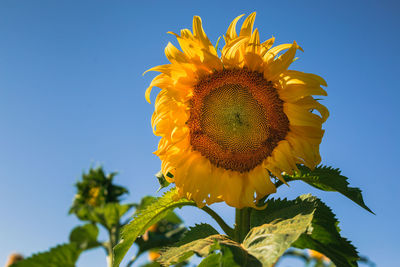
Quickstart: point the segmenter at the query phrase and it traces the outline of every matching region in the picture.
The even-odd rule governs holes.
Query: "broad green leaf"
[[[293,246],[302,249],[307,248],[315,250],[330,258],[332,262],[339,266],[344,267],[357,266],[357,261],[359,257],[355,247],[345,238],[341,237],[338,225],[339,223],[331,209],[320,200],[315,197],[307,196],[303,196],[303,201],[314,201],[316,208],[312,222],[312,231],[304,234],[293,244]]]
[[[195,254],[201,257],[206,257],[211,253],[217,250],[222,250],[222,248],[228,248],[232,252],[235,262],[241,266],[250,266],[249,264],[253,264],[252,266],[261,266],[254,263],[260,263],[254,257],[254,256],[250,254],[238,243],[234,241],[223,235],[213,235],[202,239],[198,239],[182,246],[176,247],[172,247],[165,250],[157,260],[159,262],[163,265],[169,266],[175,264],[182,262],[189,258]],[[226,259],[228,263],[231,260]]]
[[[137,207],[137,211],[134,214],[139,213],[148,206],[153,203],[157,201],[157,198],[153,196],[146,196],[142,198],[140,203]],[[166,220],[171,223],[178,224],[183,223],[182,219],[178,216],[172,211],[171,211],[162,219]]]
[[[272,199],[268,201],[268,206],[263,210],[253,210],[251,216],[251,226],[257,226],[263,223],[269,223],[279,218],[283,219],[287,219],[304,209],[315,209],[311,223],[311,227],[298,238],[292,245],[293,246],[301,249],[306,248],[313,249],[322,253],[328,257],[338,266],[355,266],[355,262],[358,258],[356,249],[344,238],[340,236],[340,230],[337,225],[339,223],[330,209],[319,199],[308,194],[309,195],[303,195],[294,200],[278,199]]]
[[[298,167],[299,171],[292,175],[285,175],[284,178],[287,182],[296,180],[300,180],[305,182],[316,188],[326,191],[333,191],[338,192],[344,195],[368,211],[374,213],[365,205],[360,188],[351,187],[347,186],[349,185],[348,178],[342,175],[339,169],[334,168],[325,166],[319,166],[312,170],[304,166],[300,165]]]
[[[236,247],[226,246],[220,243],[219,253],[213,253],[206,257],[197,267],[239,267],[246,266],[253,267],[262,266],[261,262],[260,262],[255,258],[248,254],[243,255],[243,250]]]
[[[247,250],[247,251],[243,249],[243,247],[240,248],[235,246],[229,246],[222,244],[221,245],[221,250],[220,248],[221,254],[221,266],[231,267],[235,266],[240,267],[244,266],[253,267],[260,267],[262,266],[262,262],[258,259],[251,253]]]
[[[114,252],[115,258],[113,266],[117,267],[120,263],[128,251],[135,241],[138,236],[143,235],[148,228],[152,225],[156,223],[165,216],[173,209],[187,205],[194,205],[194,202],[186,199],[175,200],[176,193],[176,189],[172,189],[154,202],[150,204],[143,209],[138,209],[133,219],[129,224],[124,226],[121,231],[121,241],[114,248]]]
[[[221,259],[222,255],[218,253],[219,254],[216,254],[212,253],[202,260],[198,266],[199,267],[220,267],[221,265]]]
[[[90,205],[81,206],[76,210],[76,214],[78,218],[84,221],[88,221],[92,223],[99,223],[108,229],[110,229],[120,223],[119,221],[124,214],[131,209],[135,205],[131,204],[108,203],[97,207],[88,206]]]
[[[69,238],[71,243],[76,243],[79,247],[80,249],[84,250],[93,248],[99,246],[100,244],[97,240],[98,235],[99,231],[97,226],[94,224],[84,224],[86,225],[76,227],[71,231],[70,236]]]
[[[171,210],[171,211],[168,212],[163,219],[170,223],[175,224],[181,224],[183,223],[182,219]]]
[[[299,205],[293,209],[284,208],[281,215],[279,212],[275,214],[275,219],[271,223],[267,223],[257,227],[253,227],[247,235],[243,242],[242,246],[251,254],[255,257],[265,266],[272,266],[286,250],[292,246],[292,243],[296,241],[300,236],[300,235],[309,230],[313,218],[314,208],[307,205]],[[295,214],[296,216],[290,217]]]
[[[60,245],[50,249],[48,252],[46,252],[35,254],[30,257],[16,263],[11,266],[13,267],[61,267],[59,266],[68,267],[74,267],[77,260],[81,252],[81,251],[75,243]]]
[[[197,224],[193,227],[190,227],[188,231],[184,234],[180,242],[175,245],[176,246],[180,246],[185,244],[196,240],[199,239],[205,238],[211,235],[215,235],[218,234],[218,231],[214,229],[211,225],[204,223],[200,223],[202,224]]]
[[[106,227],[108,229],[110,229],[120,224],[120,220],[122,216],[132,208],[132,205],[128,204],[110,203],[109,203],[102,207],[95,208],[94,212],[96,217],[99,218],[100,223]]]
[[[180,240],[185,232],[186,232],[186,228],[182,225],[182,221],[172,210],[167,213],[163,219],[159,220],[156,224],[152,225],[144,235],[136,239],[135,243],[139,246],[138,255],[148,250],[172,245]],[[134,215],[138,214],[144,209],[148,206],[157,201],[156,197],[149,196],[145,196],[141,201],[138,207],[137,211]]]
[[[138,254],[141,254],[146,251],[154,249],[159,249],[166,246],[170,246],[177,242],[181,239],[183,235],[186,231],[186,228],[182,225],[175,225],[168,222],[163,219],[157,223],[157,231],[148,231],[142,236],[136,239],[135,243],[139,246]]]
[[[257,210],[253,209],[251,212],[250,221],[250,227],[255,227],[260,226],[267,223],[271,223],[275,220],[284,220],[292,218],[300,214],[309,214],[313,212],[315,208],[315,204],[311,201],[304,201],[298,197],[296,200],[292,200],[290,201],[286,199],[269,199],[267,203],[267,207],[263,210]],[[305,196],[311,196],[310,194]]]

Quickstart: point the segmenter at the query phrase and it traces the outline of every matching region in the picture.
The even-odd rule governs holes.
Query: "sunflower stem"
[[[218,224],[225,233],[227,235],[231,237],[235,236],[234,235],[234,229],[231,228],[216,212],[207,206],[205,206],[201,208],[201,209],[210,215]],[[195,204],[191,205],[197,207],[197,205]]]
[[[114,260],[113,247],[118,243],[119,239],[119,234],[120,228],[118,224],[117,226],[111,227],[110,229],[106,229],[108,230],[109,238],[109,242],[107,242],[107,266],[112,267],[114,262]]]
[[[284,184],[282,181],[279,180],[274,184],[276,188],[277,188]]]
[[[243,241],[247,234],[250,230],[250,217],[251,209],[249,208],[243,208],[241,209],[236,209],[235,218],[235,230],[234,228],[235,233],[234,238],[237,242],[241,243]]]

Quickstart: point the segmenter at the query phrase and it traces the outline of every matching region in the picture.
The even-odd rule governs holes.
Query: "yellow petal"
[[[236,27],[237,23],[240,18],[244,16],[244,14],[241,15],[237,17],[233,20],[228,28],[227,32],[226,33],[225,39],[228,44],[231,40],[237,38]]]
[[[319,86],[308,86],[304,84],[290,84],[285,86],[284,87],[284,88],[278,91],[280,98],[286,102],[295,102],[299,100],[301,98],[312,95],[321,95],[325,96],[327,95],[326,91]]]
[[[301,99],[294,103],[295,104],[300,106],[306,109],[310,110],[314,109],[318,111],[321,114],[322,122],[325,122],[329,116],[329,111],[325,106],[321,104],[310,96],[309,96]]]
[[[224,186],[223,180],[221,179],[223,172],[224,171],[219,168],[212,165],[211,166],[211,172],[210,174],[208,188],[209,194],[205,202],[209,205],[213,203],[222,201],[223,197],[222,193],[222,189]]]
[[[193,32],[194,38],[197,38],[203,46],[205,48],[212,54],[217,56],[217,53],[214,47],[206,35],[203,29],[202,24],[201,18],[197,16],[194,16],[193,21]]]
[[[188,62],[187,58],[184,53],[183,53],[176,48],[173,44],[169,42],[166,47],[165,49],[165,53],[168,60],[173,63],[175,62],[182,63],[186,63]]]
[[[286,50],[292,47],[292,44],[282,44],[268,50],[263,57],[264,61],[269,62],[273,60],[281,51]]]
[[[257,194],[257,199],[259,199],[267,195],[268,194],[275,193],[276,189],[270,178],[267,170],[261,166],[260,166],[249,172],[248,177],[249,181],[253,186],[254,187]]]
[[[256,12],[253,12],[246,18],[242,25],[240,33],[240,36],[246,36],[250,37],[252,33],[253,29],[253,27],[256,15]]]
[[[240,51],[243,46],[248,42],[248,38],[246,37],[240,37],[236,39],[228,46],[226,45],[222,51],[222,59],[225,65],[226,64],[230,64],[234,66],[238,66],[242,63],[243,59],[241,56]]]
[[[270,50],[275,40],[275,38],[273,37],[269,39],[262,43],[261,46],[260,54],[262,57],[266,54],[268,50]]]
[[[246,52],[249,53],[258,53],[260,48],[260,42],[258,29],[256,28],[253,33],[252,33],[248,44],[247,45]]]
[[[269,64],[265,74],[266,79],[271,81],[275,80],[278,76],[288,68],[293,61],[296,53],[296,51],[298,48],[298,46],[296,42],[294,42],[287,52],[286,52],[282,55]]]
[[[147,89],[145,93],[145,97],[148,102],[151,103],[150,98],[151,91],[153,87],[158,87],[162,89],[165,89],[170,87],[172,83],[171,79],[167,76],[163,74],[160,74],[153,79],[150,85]]]
[[[320,85],[327,86],[327,84],[325,80],[321,77],[317,75],[309,73],[299,72],[301,71],[290,70],[288,70],[284,72],[284,75],[288,77],[286,79],[298,81],[300,81],[304,84],[311,84],[319,86]],[[291,82],[294,83],[296,82]]]
[[[292,125],[305,126],[309,126],[318,127],[322,124],[323,120],[317,115],[310,112],[309,110],[302,107],[301,106],[290,103],[284,103],[284,111]]]

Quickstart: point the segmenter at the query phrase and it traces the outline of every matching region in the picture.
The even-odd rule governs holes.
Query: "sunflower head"
[[[109,203],[118,203],[123,195],[128,193],[127,189],[123,187],[114,184],[113,179],[117,173],[106,174],[101,166],[97,168],[91,168],[88,173],[84,173],[82,176],[82,180],[76,183],[77,193],[75,196],[72,206],[70,209],[70,213],[78,213],[81,208],[85,208],[89,207],[91,208],[96,207],[103,206]]]
[[[200,206],[222,201],[233,207],[254,207],[258,199],[277,191],[271,179],[279,179],[283,181],[282,172],[290,174],[297,170],[296,164],[303,164],[313,169],[320,161],[319,147],[323,134],[322,125],[329,115],[328,110],[311,96],[327,94],[320,86],[326,86],[326,82],[317,75],[287,69],[295,59],[296,51],[301,49],[296,42],[274,46],[274,37],[260,43],[259,30],[253,28],[256,13],[251,13],[244,21],[238,34],[235,26],[243,15],[233,19],[224,37],[226,43],[219,54],[204,32],[200,17],[194,16],[192,31],[184,29],[178,34],[174,33],[180,46],[181,51],[169,42],[165,49],[165,53],[170,63],[149,69],[162,73],[155,77],[146,91],[146,98],[150,103],[150,93],[153,87],[162,88],[156,99],[152,123],[154,134],[161,137],[156,155],[162,160],[162,171],[168,181],[176,184],[180,197],[192,199]]]

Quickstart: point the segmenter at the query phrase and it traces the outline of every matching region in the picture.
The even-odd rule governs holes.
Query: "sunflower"
[[[258,29],[253,29],[255,13],[251,13],[244,21],[238,36],[235,26],[242,15],[233,20],[224,36],[225,45],[219,54],[204,32],[200,17],[193,16],[193,32],[187,29],[181,30],[180,34],[168,32],[175,35],[182,50],[169,43],[164,50],[170,64],[157,66],[147,71],[157,71],[161,73],[153,79],[145,94],[147,101],[150,102],[150,94],[153,87],[161,88],[155,102],[155,111],[152,117],[152,123],[154,134],[161,137],[156,154],[162,160],[162,171],[168,181],[175,183],[179,196],[194,200],[198,206],[224,201],[229,205],[237,208],[254,207],[258,199],[277,191],[271,179],[279,179],[284,182],[282,173],[292,174],[297,169],[296,164],[303,164],[313,169],[320,161],[319,145],[323,136],[322,124],[327,118],[329,114],[327,109],[311,96],[328,94],[320,87],[327,84],[320,76],[287,69],[295,59],[296,50],[301,49],[296,43],[273,46],[274,36],[261,44]]]

